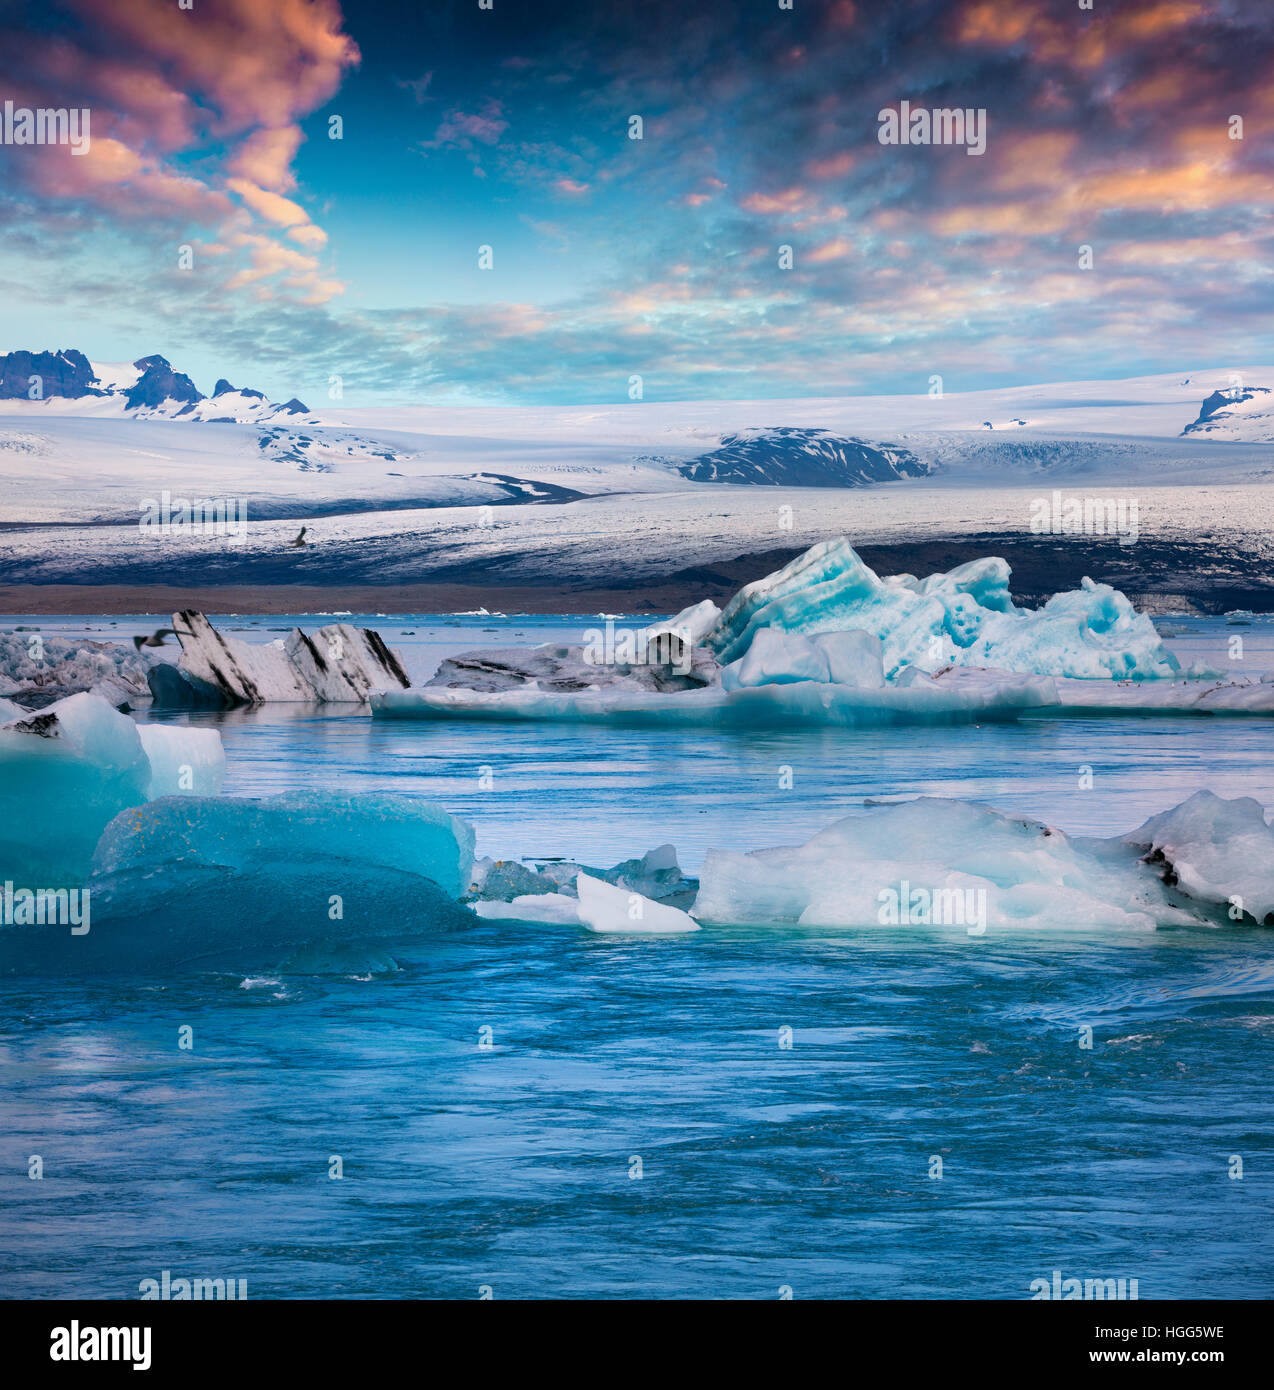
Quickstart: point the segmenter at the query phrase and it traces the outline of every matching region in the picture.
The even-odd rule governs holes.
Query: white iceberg
[[[1174,886],[1194,900],[1217,905],[1260,922],[1274,922],[1274,833],[1266,823],[1264,807],[1252,798],[1223,799],[1208,791],[1200,791],[1183,803],[1150,819],[1125,838],[1128,844],[1149,850],[1150,863],[1160,866]]]
[[[1105,839],[1074,837],[1046,824],[967,802],[928,797],[869,810],[837,821],[802,845],[748,852],[713,850],[706,857],[692,914],[703,923],[856,928],[911,926],[956,930],[974,936],[1003,931],[1111,928],[1149,930],[1162,926],[1217,926],[1236,919],[1228,904],[1237,895],[1249,919],[1273,922],[1274,840],[1258,804],[1247,799],[1226,802],[1205,791],[1127,836]]]
[[[949,664],[965,664],[1017,672],[1089,678],[1155,678],[1174,675],[1179,668],[1146,615],[1137,614],[1126,597],[1109,586],[1085,580],[1080,590],[1057,594],[1038,610],[1019,609],[1011,602],[1007,561],[990,556],[920,580],[906,574],[882,579],[863,563],[845,537],[815,545],[782,569],[739,590],[705,640],[725,666],[745,655],[760,630],[812,634],[860,629],[875,634],[883,642],[885,673],[890,680],[908,665],[930,670]]]
[[[188,794],[213,797],[221,791],[226,767],[224,747],[217,729],[188,727],[174,724],[138,723],[137,731],[150,765],[151,772],[146,798],[151,800],[164,796]]]
[[[578,897],[579,920],[591,930],[598,933],[663,935],[688,933],[699,930],[699,924],[686,913],[677,908],[656,902],[635,892],[609,884],[581,872],[575,880]]]
[[[485,920],[506,920],[553,925],[578,925],[580,921],[580,903],[578,897],[563,893],[549,892],[517,896],[509,901],[495,900],[483,900],[472,904],[474,912]]]

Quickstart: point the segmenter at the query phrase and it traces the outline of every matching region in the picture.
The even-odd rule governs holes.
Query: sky
[[[1274,5],[1268,0],[1045,0],[711,0],[408,0],[186,0],[0,0],[0,104],[89,110],[90,146],[0,144],[0,349],[77,347],[99,362],[163,353],[208,393],[217,377],[322,407],[338,389],[345,404],[557,404],[845,395],[925,392],[936,374],[947,391],[1274,361]],[[985,144],[882,144],[881,111],[983,111]]]

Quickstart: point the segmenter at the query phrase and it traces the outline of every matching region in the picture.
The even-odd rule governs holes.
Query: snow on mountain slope
[[[533,462],[542,457],[549,474],[559,462],[552,442],[533,451],[483,439],[459,441],[441,450],[429,439],[390,433],[378,438],[350,430],[241,424],[194,426],[177,420],[30,415],[0,415],[0,523],[130,523],[135,528],[148,500],[239,499],[250,521],[284,517],[299,518],[358,511],[562,501],[603,488],[598,467],[590,489],[577,489],[540,475]]]
[[[1218,390],[1203,401],[1198,418],[1183,430],[1183,435],[1204,435],[1215,441],[1274,442],[1274,392],[1268,387],[1254,386],[1229,390]]]
[[[323,422],[359,428],[392,428],[416,433],[531,438],[627,445],[654,453],[683,447],[688,454],[704,452],[729,432],[787,426],[826,430],[845,437],[911,441],[918,433],[964,431],[989,434],[1027,430],[1055,437],[1086,435],[1175,438],[1197,417],[1202,401],[1214,391],[1232,389],[1236,381],[1274,385],[1274,365],[1190,371],[1120,380],[1053,383],[930,396],[927,382],[919,381],[915,394],[741,401],[648,401],[574,407],[324,406],[316,412]]]
[[[1055,484],[1066,478],[1097,486],[1274,483],[1274,415],[1258,408],[1272,397],[1256,386],[1235,401],[1230,377],[1274,382],[1274,369],[1194,373],[1102,383],[1069,383],[958,395],[741,402],[631,403],[609,407],[419,407],[306,411],[298,400],[275,406],[257,392],[219,380],[212,396],[182,401],[162,393],[190,383],[160,357],[127,364],[95,364],[70,350],[41,365],[82,396],[14,397],[33,354],[0,355],[8,396],[0,400],[0,523],[135,522],[146,499],[171,496],[244,498],[249,519],[300,518],[379,510],[565,501],[582,495],[695,492],[705,497],[720,485],[825,488],[883,485],[891,492],[925,482],[948,488]]]

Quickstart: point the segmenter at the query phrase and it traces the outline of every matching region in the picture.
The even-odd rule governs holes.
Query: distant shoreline
[[[481,610],[531,614],[670,613],[707,598],[724,604],[742,585],[772,573],[802,551],[790,547],[746,554],[627,584],[605,575],[590,584],[490,583],[474,565],[472,582],[427,582],[385,585],[359,583],[190,585],[84,584],[0,584],[0,619],[7,615],[72,615],[167,614],[191,607],[208,613],[285,614],[363,613],[462,614]],[[1219,614],[1238,609],[1274,613],[1274,575],[1260,570],[1258,556],[1220,553],[1208,544],[1163,543],[1147,539],[1132,547],[1074,537],[1052,539],[990,534],[856,547],[865,562],[883,576],[904,573],[924,576],[991,555],[1003,556],[1011,565],[1014,602],[1035,608],[1056,592],[1077,588],[1085,576],[1121,589],[1141,612]]]

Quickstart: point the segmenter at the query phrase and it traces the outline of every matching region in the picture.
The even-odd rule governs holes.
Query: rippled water
[[[1274,933],[1264,930],[997,939],[904,931],[705,930],[688,938],[637,941],[504,923],[475,923],[472,930],[413,945],[397,973],[369,978],[200,976],[78,984],[9,981],[0,988],[0,1286],[7,1294],[136,1296],[141,1279],[160,1276],[246,1278],[250,1297],[495,1297],[696,1296],[1025,1297],[1035,1277],[1138,1278],[1141,1297],[1268,1297],[1273,1290],[1271,1043],[1274,1038]],[[693,870],[705,849],[796,842],[871,797],[928,793],[974,797],[1084,833],[1116,834],[1201,786],[1274,804],[1270,726],[1251,719],[1033,719],[966,729],[701,734],[550,726],[378,723],[356,715],[274,710],[221,718],[233,795],[330,785],[431,797],[477,824],[480,853],[568,855],[606,864],[670,839]],[[580,636],[581,621],[466,620],[460,628],[417,619],[383,626],[421,675],[441,651],[498,641]],[[1194,622],[1173,645],[1217,666],[1241,630],[1249,669],[1271,665],[1271,626]],[[1079,765],[1094,767],[1094,789],[1079,790]],[[43,1180],[26,1177],[31,1154],[43,1158]],[[793,768],[793,790],[778,790],[781,766]],[[193,1028],[193,1050],[177,1048],[181,1026]]]

